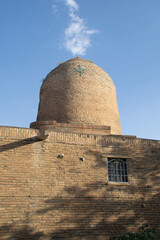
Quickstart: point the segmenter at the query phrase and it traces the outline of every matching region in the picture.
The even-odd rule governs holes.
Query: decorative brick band
[[[16,127],[0,126],[0,137],[1,137],[5,138],[3,137],[16,138],[28,138],[32,137],[37,136],[37,135],[39,131],[35,129],[23,128]]]
[[[131,145],[135,145],[137,146],[142,144],[146,146],[153,147],[155,146],[160,148],[160,141],[155,140],[145,139],[135,138],[135,136],[115,135],[107,135],[105,136],[101,135],[85,134],[79,133],[63,132],[55,129],[56,130],[47,130],[46,129],[45,134],[49,134],[49,137],[44,141],[49,142],[65,143],[69,144],[86,145],[94,146],[107,147],[113,144],[115,144],[123,146],[127,144],[128,146]],[[0,126],[0,138],[7,138],[22,139],[31,138],[37,136],[40,130],[25,128],[12,127]]]
[[[111,133],[111,128],[110,126],[100,125],[83,124],[62,123],[58,123],[55,121],[40,121],[36,122],[32,122],[30,125],[31,128],[36,129],[42,129],[57,130],[65,132],[82,133],[89,134],[106,135],[110,135]]]
[[[110,126],[94,125],[89,124],[85,124],[81,125],[83,124],[66,123],[59,123],[55,121],[40,121],[36,122],[32,122],[30,125],[31,128],[37,128],[41,126],[47,125],[51,125],[55,127],[61,127],[76,128],[83,128],[94,129],[92,128],[97,129],[103,129],[110,130]]]
[[[127,144],[128,145],[133,146],[131,145],[135,145],[137,146],[142,144],[148,146],[159,146],[160,149],[160,141],[155,140],[145,139],[136,138],[135,136],[115,135],[110,135],[102,136],[87,134],[83,134],[69,133],[57,131],[46,131],[46,133],[49,133],[49,137],[48,137],[47,141],[51,141],[64,143],[73,144],[85,145],[100,146],[107,147],[110,145],[115,144],[123,146]]]

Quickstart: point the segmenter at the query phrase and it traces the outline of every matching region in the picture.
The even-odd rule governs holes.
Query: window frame
[[[114,156],[109,156],[106,158],[107,166],[107,182],[108,184],[121,185],[127,185],[129,184],[129,180],[128,167],[128,158],[124,157],[120,157],[116,156],[112,157]],[[109,165],[109,160],[113,160],[111,159],[116,160],[123,161],[125,160],[126,167],[125,171],[127,171],[127,175],[124,175],[127,179],[127,181],[113,181],[109,180],[109,168],[108,163]],[[122,178],[123,176],[123,175],[121,176]]]

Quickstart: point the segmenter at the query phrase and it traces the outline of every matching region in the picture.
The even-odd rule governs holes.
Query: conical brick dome
[[[119,115],[116,97],[116,90],[114,84],[112,80],[106,72],[92,62],[85,60],[81,58],[77,57],[67,61],[61,64],[56,68],[49,73],[43,83],[41,87],[40,94],[40,100],[38,112],[37,120],[36,124],[40,123],[45,125],[45,123],[52,122],[76,124],[87,125],[85,124],[100,126],[111,126],[111,134],[121,134],[120,120]]]

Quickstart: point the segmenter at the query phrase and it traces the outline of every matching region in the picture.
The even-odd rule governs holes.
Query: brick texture
[[[111,127],[109,126],[98,126],[86,124],[81,125],[81,124],[62,123],[58,123],[54,121],[40,121],[38,122],[32,122],[30,125],[31,128],[38,129],[51,130],[63,132],[78,133],[92,134],[101,135],[110,135],[111,133]]]
[[[116,97],[116,90],[113,82],[109,75],[103,70],[92,62],[85,60],[81,58],[77,57],[67,61],[60,65],[49,73],[41,86],[40,97],[39,109],[38,111],[37,122],[44,122],[44,126],[46,121],[55,121],[59,123],[64,123],[79,124],[84,125],[86,124],[102,126],[102,125],[111,127],[111,134],[121,134],[121,129],[118,109]],[[80,75],[75,69],[80,65],[82,69],[87,69]]]
[[[147,223],[152,227],[160,230],[160,215],[159,204],[160,206],[159,185],[160,175],[159,171],[160,163],[160,141],[149,140],[145,139],[138,139],[134,137],[116,136],[101,136],[54,131],[48,131],[49,137],[43,141],[38,141],[37,136],[39,130],[5,127],[0,127],[0,167],[1,171],[0,182],[0,239],[41,239],[45,240],[54,239],[109,239],[110,236],[116,235],[128,230],[135,230],[141,225]],[[110,156],[128,158],[129,184],[109,184],[107,178],[107,173],[106,158]],[[63,158],[58,157],[63,153]],[[80,161],[83,156],[84,161]]]

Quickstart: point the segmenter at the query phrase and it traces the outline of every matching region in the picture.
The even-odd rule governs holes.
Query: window
[[[127,161],[126,159],[116,158],[108,158],[108,180],[109,182],[128,183],[128,172]]]

